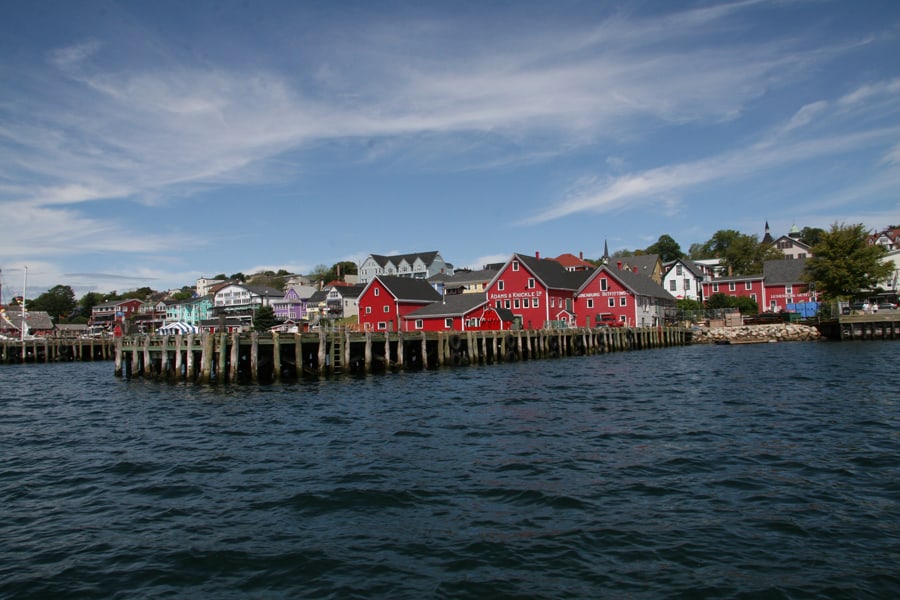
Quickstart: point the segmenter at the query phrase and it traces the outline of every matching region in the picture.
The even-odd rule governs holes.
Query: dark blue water
[[[896,342],[705,346],[259,387],[207,387],[116,380],[110,363],[0,366],[0,597],[503,598],[691,597],[886,598],[900,594],[900,439]]]

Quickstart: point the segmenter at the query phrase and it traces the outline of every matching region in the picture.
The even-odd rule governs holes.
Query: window
[[[386,322],[378,322],[377,326],[378,330],[386,330],[387,328]]]
[[[453,325],[453,319],[451,318],[445,318],[445,322],[444,325],[445,329],[452,329]]]
[[[719,287],[718,283],[714,283],[712,287],[713,287],[713,291],[714,293],[718,293],[719,291]]]
[[[682,276],[683,274],[683,267],[681,264],[677,264],[679,265],[676,265],[676,275],[678,276]]]
[[[502,308],[502,302],[501,300],[497,300],[495,304],[495,307],[498,308]]]
[[[588,298],[586,301],[586,308],[591,309],[594,307],[593,300],[592,298]]]
[[[535,286],[535,279],[533,278],[529,278],[527,281],[527,288],[529,289],[533,289]]]
[[[691,288],[691,280],[687,278],[685,279],[684,280],[684,289],[686,290],[690,290]]]
[[[677,287],[677,283],[674,279],[669,282],[670,291],[676,291]]]
[[[515,309],[519,309],[520,307],[520,300],[518,299],[514,299],[513,304],[513,308]]]
[[[529,308],[530,306],[530,302],[529,298],[524,298],[522,301],[522,307],[525,308]]]
[[[751,297],[749,298],[755,302],[757,301],[757,297],[755,293],[751,293],[749,297]]]
[[[615,307],[615,298],[610,297],[608,300],[608,307],[613,308]]]
[[[512,264],[512,271],[516,272],[519,271],[519,262],[517,261],[513,261]]]
[[[785,294],[789,296],[793,294],[792,284],[786,284],[785,289]]]
[[[367,306],[365,312],[365,314],[371,314],[372,310],[372,308],[371,306]]]
[[[498,283],[498,291],[503,291],[504,289],[504,282],[503,280],[499,280]]]
[[[505,300],[504,301],[504,308],[509,309],[510,309],[510,301],[511,300],[507,299]]]
[[[376,288],[373,288],[373,292],[374,296],[379,296],[380,294],[380,290],[378,287],[374,287]]]
[[[418,330],[423,329],[424,323],[422,319],[416,319],[415,322],[415,328]]]
[[[627,306],[627,296],[624,296],[620,297],[620,306],[624,307]]]
[[[730,282],[729,285],[729,291],[735,291],[736,289],[736,283],[734,282]]]
[[[600,290],[603,291],[607,291],[608,289],[608,281],[606,278],[602,278],[598,281],[600,281]]]
[[[745,283],[745,290],[749,291],[752,290],[752,282],[748,281],[746,282]]]
[[[383,305],[383,312],[385,313],[389,313],[390,311],[390,307],[389,305],[385,305],[384,307]]]
[[[532,307],[535,308],[539,308],[539,298],[533,298],[532,303]]]

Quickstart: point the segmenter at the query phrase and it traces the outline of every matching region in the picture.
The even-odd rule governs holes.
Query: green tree
[[[784,255],[778,249],[765,244],[761,244],[756,236],[743,234],[735,230],[719,230],[699,249],[698,253],[710,257],[719,258],[732,275],[762,274],[763,262],[770,260],[784,259]],[[695,258],[703,258],[699,256]]]
[[[672,237],[667,234],[663,234],[658,238],[657,242],[646,248],[644,252],[648,254],[659,254],[661,262],[670,262],[685,256],[679,245]]]
[[[74,312],[77,306],[74,293],[71,287],[66,285],[57,285],[39,296],[29,304],[29,309],[36,310],[45,311],[57,322],[62,318],[67,318]]]
[[[734,297],[721,293],[715,293],[710,296],[706,303],[708,309],[737,308],[743,314],[754,314],[758,313],[758,307],[757,302],[748,297]]]
[[[259,307],[256,311],[253,321],[255,331],[266,331],[281,322],[275,315],[274,310],[271,306],[265,305]]]
[[[880,246],[867,244],[868,231],[862,224],[849,225],[834,223],[812,250],[813,256],[807,260],[804,279],[815,284],[817,290],[827,299],[842,299],[851,297],[861,292],[876,290],[880,283],[889,277],[892,271],[892,264],[880,260],[886,251]]]
[[[226,279],[233,280],[243,282],[247,279],[246,275],[241,272],[236,272],[238,273],[233,274],[229,277]]]
[[[89,318],[92,314],[92,310],[94,306],[103,302],[103,296],[96,292],[88,292],[79,300],[78,304],[81,316],[87,318]]]
[[[826,233],[824,229],[816,227],[804,227],[801,231],[800,238],[803,242],[811,247],[820,243],[822,236]]]
[[[179,302],[184,302],[190,300],[193,296],[193,290],[188,290],[183,289],[170,295],[170,299]]]

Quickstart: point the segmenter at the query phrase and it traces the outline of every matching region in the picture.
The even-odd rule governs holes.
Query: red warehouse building
[[[362,329],[368,331],[399,331],[405,322],[404,317],[413,312],[433,303],[441,301],[441,296],[426,280],[404,277],[376,275],[365,287],[359,297],[359,322]]]
[[[667,318],[672,318],[676,309],[676,298],[648,276],[640,274],[625,268],[620,261],[615,269],[604,265],[593,271],[577,292],[574,308],[579,326],[593,327],[605,322],[604,316],[612,315],[615,320],[633,327],[657,326],[665,323]]]
[[[574,299],[576,291],[591,274],[590,270],[570,272],[557,261],[548,259],[541,259],[539,254],[533,257],[516,253],[508,260],[489,283],[486,289],[487,300],[494,308],[510,310],[515,319],[525,329],[538,329],[546,327],[551,322],[564,323],[568,325],[575,325]]]
[[[426,331],[509,330],[515,320],[511,311],[489,305],[484,294],[471,293],[465,294],[447,295],[442,301],[429,304],[405,316],[404,331]]]

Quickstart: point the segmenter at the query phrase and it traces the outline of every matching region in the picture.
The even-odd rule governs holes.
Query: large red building
[[[553,259],[541,259],[538,253],[534,257],[516,253],[508,260],[489,283],[486,290],[487,300],[494,307],[511,311],[520,326],[527,329],[541,329],[553,322],[557,324],[567,326],[576,324],[574,305],[575,292],[590,275],[590,271],[567,271],[563,265]]]
[[[620,261],[615,268],[604,265],[596,269],[577,291],[574,308],[579,326],[593,327],[605,321],[604,317],[611,314],[615,320],[629,326],[657,326],[666,322],[667,317],[671,317],[676,307],[676,299],[661,286],[649,277],[623,267]]]
[[[734,297],[748,297],[755,301],[760,312],[779,312],[793,309],[799,304],[813,303],[817,301],[817,295],[803,279],[806,259],[785,259],[764,262],[763,274],[711,279],[703,282],[704,297],[708,299],[713,294],[720,293]]]
[[[441,301],[441,296],[426,280],[405,277],[378,275],[368,282],[359,297],[359,322],[362,329],[368,331],[402,331],[407,315],[430,304]]]
[[[497,308],[489,304],[484,294],[470,293],[466,294],[447,295],[439,302],[431,303],[405,316],[403,329],[407,331],[435,331],[500,330],[509,330],[514,322],[513,312],[502,308]]]

